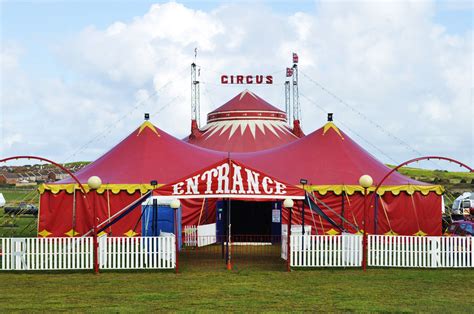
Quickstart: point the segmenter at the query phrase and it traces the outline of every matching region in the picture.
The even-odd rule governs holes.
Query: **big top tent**
[[[331,121],[328,121],[323,127],[296,141],[280,147],[250,154],[240,154],[234,157],[250,166],[261,170],[292,184],[298,184],[302,178],[309,182],[305,188],[323,202],[322,206],[326,205],[340,216],[328,213],[333,220],[343,222],[344,218],[357,226],[361,226],[362,218],[363,188],[358,181],[361,175],[368,174],[373,177],[375,185],[391,170],[361,147]],[[367,231],[372,233],[437,235],[441,234],[441,209],[443,188],[438,185],[431,185],[413,180],[398,173],[395,173],[385,181],[383,186],[378,191],[377,202],[371,208],[368,221],[374,222],[367,226]],[[329,226],[321,223],[320,229],[325,233],[335,233]],[[375,186],[370,188],[369,192],[374,190]]]
[[[75,174],[88,192],[87,179],[92,176],[99,176],[103,183],[99,189],[88,193],[88,202],[98,210],[96,223],[100,224],[145,193],[156,188],[150,183],[156,180],[157,186],[168,183],[209,164],[221,160],[225,154],[196,147],[179,140],[153,125],[150,121],[146,121],[121,142],[95,161]],[[71,179],[67,179],[51,184],[44,184],[40,186],[40,209],[38,233],[41,236],[79,236],[90,230],[92,223],[92,213],[87,211],[83,197],[78,185]],[[122,220],[108,230],[108,234],[119,235],[135,235],[140,233],[140,226],[135,227],[140,215],[139,211],[134,211],[128,218]],[[200,208],[200,204],[194,203],[190,200],[183,208],[183,222],[190,222],[187,218],[188,213],[193,218],[193,208],[196,206]]]

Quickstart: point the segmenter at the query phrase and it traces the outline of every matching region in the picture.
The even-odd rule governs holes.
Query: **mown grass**
[[[0,211],[0,237],[35,237],[37,234],[37,218],[31,215],[20,215],[13,217],[5,214],[3,208]],[[18,206],[19,202],[24,202],[38,206],[39,204],[39,195],[36,188],[19,188],[11,187],[5,188],[0,188],[0,191],[6,200],[6,206]]]
[[[467,270],[370,269],[365,273],[358,269],[326,269],[288,272],[259,269],[246,269],[239,271],[187,267],[187,271],[177,274],[170,272],[111,272],[94,275],[90,273],[65,274],[61,273],[1,273],[0,311],[49,311],[100,312],[197,311],[235,311],[240,312],[263,311],[267,312],[308,311],[341,312],[350,311],[365,312],[369,311],[386,312],[449,312],[470,313],[474,307],[474,271]]]
[[[16,205],[21,202],[25,202],[29,203],[38,204],[39,195],[36,188],[20,188],[10,187],[8,188],[0,188],[0,193],[2,193],[6,201],[6,206],[11,206]]]
[[[469,184],[474,178],[474,174],[466,171],[462,172],[458,172],[439,170],[432,170],[419,168],[409,167],[403,167],[398,170],[401,174],[420,180],[424,180],[428,182],[432,182],[439,181],[449,183],[451,179],[451,183],[465,183]],[[394,165],[387,165],[393,169]]]

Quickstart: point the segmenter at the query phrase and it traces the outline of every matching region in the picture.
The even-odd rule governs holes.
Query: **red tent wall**
[[[373,194],[369,194],[367,200],[369,205],[367,211],[367,232],[370,234],[379,234],[422,235],[424,234],[434,236],[442,234],[441,225],[441,197],[432,191],[426,196],[417,191],[412,195],[403,192],[396,196],[391,193],[387,193],[377,198],[377,213],[375,213],[373,198]],[[317,198],[327,204],[336,214],[326,209],[322,204],[318,203],[321,209],[333,220],[344,227],[348,232],[353,233],[358,232],[353,226],[363,230],[362,225],[364,213],[364,197],[361,193],[356,193],[350,196],[337,195],[333,193],[328,193],[325,195],[314,194]],[[336,229],[313,212],[313,216],[308,208],[305,204],[305,225],[311,225],[313,234],[333,234]],[[300,225],[302,222],[301,202],[296,202],[292,217],[292,225]],[[288,212],[284,210],[283,220],[284,225],[288,223]],[[342,199],[344,196],[344,216],[342,213]],[[341,215],[349,222],[342,223]],[[375,224],[375,216],[378,218]]]
[[[73,215],[73,200],[74,196],[64,191],[54,194],[50,191],[46,191],[41,195],[40,202],[40,214],[38,231],[41,236],[56,237],[72,236],[71,230],[74,230],[74,236],[82,236],[92,228],[93,224],[92,218],[94,213],[87,212],[85,202],[80,192],[76,191],[76,206],[75,215]],[[211,223],[215,222],[215,200],[200,200],[189,199],[181,201],[182,209],[182,222],[183,226]],[[139,206],[125,217],[104,231],[110,236],[141,235],[141,222],[139,222],[141,211],[141,206]],[[109,193],[110,216],[112,216],[137,199],[142,195],[138,192],[131,194],[125,191],[121,191],[117,194]],[[107,193],[99,194],[95,192],[89,192],[87,197],[90,205],[91,211],[95,205],[99,223],[106,221],[109,217],[108,208]],[[202,202],[206,202],[204,208],[202,208]],[[202,209],[202,215],[199,223],[199,217]]]

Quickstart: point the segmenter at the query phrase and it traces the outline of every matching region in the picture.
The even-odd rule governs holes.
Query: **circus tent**
[[[293,184],[298,184],[302,178],[308,181],[306,189],[314,193],[316,198],[324,202],[319,205],[324,208],[324,203],[335,212],[328,212],[332,219],[342,224],[346,221],[356,226],[361,227],[363,211],[363,189],[358,182],[360,175],[369,174],[374,180],[374,186],[391,170],[365,150],[335,125],[333,121],[329,121],[322,127],[300,139],[287,145],[264,151],[239,155],[234,157],[251,166]],[[413,180],[396,172],[384,182],[382,187],[378,190],[377,201],[369,211],[369,220],[374,224],[367,226],[367,231],[373,233],[404,234],[422,234],[439,235],[441,231],[441,207],[443,188],[438,185],[431,185]],[[322,221],[318,221],[320,233],[330,234],[338,232]],[[375,186],[368,191],[374,191]]]
[[[189,144],[177,139],[156,127],[149,120],[145,122],[111,150],[76,174],[82,183],[86,183],[88,178],[93,175],[101,177],[103,184],[100,189],[87,194],[92,207],[98,208],[97,223],[103,223],[124,207],[160,185],[168,184],[230,156],[235,161],[293,185],[298,185],[301,179],[306,179],[309,183],[304,187],[314,194],[317,204],[333,221],[337,222],[350,232],[360,231],[363,218],[363,189],[357,181],[362,174],[371,174],[376,185],[390,169],[367,152],[331,121],[309,135],[274,148],[255,152],[220,152],[206,149]],[[410,179],[395,172],[379,190],[376,201],[369,211],[367,231],[371,233],[437,235],[441,233],[441,187],[427,184]],[[41,198],[38,235],[43,236],[79,236],[88,231],[93,224],[92,213],[88,212],[78,187],[70,178],[53,184],[45,184],[40,187]],[[215,217],[215,203],[211,200],[189,198],[183,201],[183,226],[200,222],[204,206],[206,209],[206,222],[212,222]],[[140,211],[133,211],[126,219],[122,219],[107,230],[110,235],[140,235]],[[307,209],[304,216],[307,225],[311,223],[314,234],[335,234],[341,232]],[[220,141],[219,137],[209,136],[207,142]],[[301,212],[295,218],[296,223],[301,223]],[[257,97],[246,93],[240,97]],[[243,136],[235,144],[246,140]],[[283,214],[282,222],[288,221]]]
[[[86,183],[90,176],[99,176],[102,180],[103,184],[98,190],[88,194],[88,200],[92,207],[99,209],[97,214],[99,223],[108,219],[118,211],[155,187],[151,183],[156,180],[157,186],[171,182],[176,179],[214,162],[221,160],[226,154],[207,150],[193,146],[177,139],[156,127],[150,121],[146,121],[122,141],[101,157],[75,174],[81,183]],[[40,211],[38,232],[40,236],[75,236],[82,235],[89,230],[92,223],[92,213],[87,212],[83,197],[77,184],[70,178],[51,184],[44,184],[40,186]],[[109,232],[115,235],[132,235],[140,233],[140,226],[136,224],[140,217],[139,211],[135,211],[127,218],[115,224]],[[193,222],[193,208],[202,205],[190,200],[183,207],[183,221],[187,223]],[[85,185],[87,192],[89,187]]]
[[[208,114],[207,119],[207,124],[199,130],[193,130],[195,131],[185,140],[194,145],[219,151],[234,152],[251,152],[258,151],[283,145],[293,141],[299,138],[292,131],[287,123],[287,114],[273,106],[260,97],[250,91],[245,90],[220,107]]]

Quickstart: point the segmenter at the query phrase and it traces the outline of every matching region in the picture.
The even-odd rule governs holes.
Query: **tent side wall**
[[[93,212],[87,212],[86,205],[82,194],[78,189],[75,193],[69,193],[63,190],[55,194],[49,190],[45,190],[40,197],[40,209],[38,231],[39,236],[60,237],[82,236],[92,228],[93,220]],[[131,194],[124,190],[122,190],[117,193],[105,192],[101,194],[94,191],[89,192],[87,195],[91,210],[95,207],[97,211],[98,222],[102,223],[112,216],[137,199],[142,195],[140,191],[136,191]],[[198,199],[200,200],[189,199],[182,201],[182,226],[211,223],[215,222],[215,201]],[[133,236],[141,234],[141,223],[139,222],[142,208],[139,205],[137,208],[113,225],[104,231],[111,236]]]
[[[417,191],[411,195],[405,192],[395,195],[387,193],[377,197],[376,210],[373,203],[373,194],[368,194],[369,205],[367,215],[368,224],[367,229],[368,233],[373,234],[425,235],[438,236],[442,234],[442,217],[441,208],[442,196],[430,191],[426,196]],[[357,232],[356,228],[363,229],[362,224],[364,213],[364,197],[360,192],[349,195],[342,194],[338,195],[329,191],[324,196],[315,192],[315,196],[329,206],[335,213],[328,210],[319,202],[318,206],[333,220],[351,233]],[[312,213],[306,205],[305,212],[305,225],[310,225],[313,234],[336,234],[340,232],[314,212]],[[302,224],[301,202],[296,202],[292,217],[292,224]],[[288,223],[289,218],[288,211],[284,209],[282,214],[284,224]]]
[[[141,196],[139,190],[131,194],[123,190],[116,194],[108,193],[99,194],[91,191],[87,195],[87,199],[89,203],[91,212],[88,213],[82,192],[78,191],[72,194],[62,191],[55,194],[50,191],[45,191],[41,194],[40,201],[40,210],[38,231],[40,236],[60,237],[75,236],[81,236],[88,232],[93,226],[93,208],[95,207],[99,223],[105,221],[123,208],[128,205]],[[126,233],[134,229],[138,235],[141,231],[141,226],[139,225],[135,228],[136,222],[140,219],[141,210],[134,210],[129,215],[106,230],[107,233],[116,236],[122,236]]]

